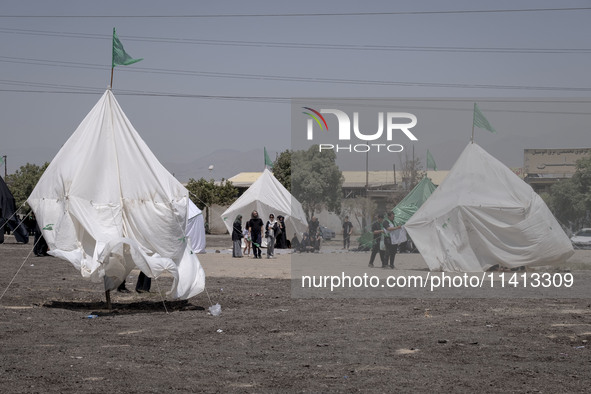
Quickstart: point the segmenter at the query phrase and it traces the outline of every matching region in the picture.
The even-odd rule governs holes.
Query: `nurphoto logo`
[[[322,132],[330,132],[327,121],[323,114],[335,115],[338,125],[338,141],[350,141],[353,139],[364,141],[364,143],[352,144],[353,143],[345,144],[341,143],[333,144],[323,143],[319,144],[319,151],[328,150],[354,152],[362,152],[386,150],[389,152],[400,152],[405,148],[399,144],[391,143],[394,136],[401,132],[411,141],[418,141],[417,137],[409,130],[417,125],[417,118],[414,114],[403,112],[381,112],[377,113],[378,126],[376,131],[360,130],[360,119],[359,112],[353,112],[353,127],[351,127],[351,120],[348,114],[342,110],[334,109],[321,109],[318,111],[309,107],[302,107],[307,111],[302,112],[309,117],[307,120],[307,130],[306,138],[310,141],[314,141],[314,126]],[[385,141],[383,144],[378,141]],[[370,144],[369,141],[375,142]]]

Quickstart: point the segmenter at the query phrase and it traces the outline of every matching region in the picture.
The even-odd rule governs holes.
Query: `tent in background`
[[[301,204],[290,193],[274,176],[266,167],[261,176],[228,208],[221,216],[224,223],[229,233],[232,233],[233,222],[239,213],[243,218],[242,222],[244,226],[251,216],[252,211],[257,210],[261,219],[266,222],[270,213],[274,213],[275,217],[282,214],[285,218],[285,222],[288,240],[297,232],[299,239],[307,229],[307,220]]]
[[[124,280],[133,268],[137,267],[149,277],[156,278],[167,271],[175,278],[170,293],[175,298],[186,299],[204,291],[205,274],[196,255],[187,243],[186,232],[190,204],[187,190],[161,165],[126,117],[111,91],[108,89],[56,155],[36,186],[28,200],[35,213],[52,255],[67,260],[80,270],[82,276],[98,282],[104,282],[105,290],[113,290]]]
[[[190,240],[190,244],[191,248],[194,253],[204,253],[206,245],[206,236],[205,231],[204,218],[201,210],[189,199],[189,213],[187,226],[186,230],[186,234]]]
[[[509,268],[532,265],[544,265],[562,262],[569,258],[574,252],[570,241],[540,196],[508,168],[476,144],[470,143],[464,150],[445,179],[407,223],[405,227],[431,270],[466,272],[484,271],[497,264]]]
[[[19,224],[19,220],[16,214],[17,210],[14,198],[4,180],[0,176],[0,243],[4,243],[4,233],[6,227],[12,231],[17,242],[28,243],[29,239],[28,231],[26,229],[23,223]]]
[[[425,176],[392,210],[394,212],[395,216],[394,224],[397,226],[404,225],[429,197],[436,188],[436,187],[429,178]]]

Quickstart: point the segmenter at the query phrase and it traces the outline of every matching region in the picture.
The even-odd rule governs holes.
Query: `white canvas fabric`
[[[99,282],[104,281],[106,291],[115,289],[135,266],[154,279],[166,271],[173,275],[174,283],[169,294],[174,298],[187,299],[204,290],[205,275],[198,259],[186,242],[185,231],[187,224],[189,201],[187,190],[161,165],[126,117],[111,91],[107,90],[55,157],[39,181],[28,200],[35,214],[50,249],[49,253],[69,261],[81,272],[82,276]]]
[[[406,231],[404,227],[399,228],[401,229],[397,229],[390,232],[390,236],[391,242],[394,245],[400,244],[406,242],[407,240],[407,235]]]
[[[224,223],[229,233],[231,234],[234,221],[237,215],[241,214],[243,227],[250,218],[252,211],[257,210],[261,219],[266,223],[270,213],[274,214],[276,219],[279,215],[284,216],[288,240],[297,232],[300,240],[308,225],[305,214],[301,205],[291,194],[274,176],[266,167],[262,174],[221,216]]]
[[[431,270],[463,272],[481,272],[497,264],[510,268],[533,265],[543,265],[563,262],[574,253],[571,243],[542,199],[522,180],[507,167],[476,144],[470,143],[464,150],[443,182],[404,226]]]
[[[204,218],[201,210],[189,199],[189,217],[186,230],[186,234],[189,239],[191,248],[194,253],[204,253],[206,246],[206,238],[205,231]]]

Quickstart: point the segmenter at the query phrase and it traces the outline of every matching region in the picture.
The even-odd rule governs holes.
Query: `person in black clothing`
[[[44,256],[48,256],[48,246],[42,234],[42,232],[38,225],[38,224],[35,220],[35,226],[34,237],[35,235],[34,247],[33,251],[35,255],[36,256],[40,257]]]
[[[27,215],[23,223],[29,235],[30,236],[34,236],[36,235],[36,231],[37,223],[34,215],[30,214],[32,215]]]
[[[130,292],[126,287],[126,280],[122,280],[124,281],[118,286],[117,291],[120,292],[126,293],[130,293]]]
[[[372,252],[368,266],[370,267],[374,267],[374,259],[379,252],[380,259],[382,263],[382,267],[386,266],[385,265],[385,252],[380,249],[380,244],[381,238],[384,234],[383,226],[384,214],[381,213],[377,215],[376,220],[372,224],[371,230],[372,230],[373,237]]]
[[[290,248],[293,248],[294,250],[295,251],[300,252],[300,242],[297,236],[297,233],[294,233],[294,235],[290,242]]]
[[[265,236],[267,239],[267,258],[274,258],[274,249],[276,238],[276,236],[279,226],[278,222],[276,221],[273,213],[269,214],[269,219],[265,225]]]
[[[319,251],[320,247],[320,238],[321,236],[319,232],[319,223],[318,219],[314,216],[313,216],[308,226],[308,235],[310,240],[310,244],[312,247],[314,251]]]
[[[139,275],[137,281],[135,290],[139,293],[149,292],[151,287],[151,278],[146,275],[142,272],[141,271]]]
[[[261,248],[260,250],[262,239],[262,229],[264,225],[263,220],[259,217],[258,213],[255,209],[251,215],[251,219],[247,222],[246,226],[249,231],[251,236],[253,253],[255,258],[261,258]]]
[[[389,211],[387,216],[387,218],[384,222],[384,227],[386,230],[385,238],[385,242],[386,250],[385,264],[388,265],[389,262],[389,268],[394,269],[394,263],[396,254],[398,250],[398,244],[392,243],[391,236],[392,232],[401,228],[401,226],[396,226],[394,223],[395,219],[395,215],[393,211]]]
[[[277,216],[278,227],[278,231],[276,237],[275,249],[283,249],[287,248],[287,238],[286,234],[284,216],[280,215]]]
[[[351,222],[349,221],[349,217],[345,215],[345,219],[342,227],[343,229],[343,249],[349,250],[350,244],[350,237],[352,233],[353,226]]]
[[[242,215],[237,215],[237,216],[233,224],[232,238],[233,244],[233,248],[232,257],[238,258],[242,258],[242,248],[241,246],[243,234],[242,233]]]
[[[302,240],[299,244],[298,250],[300,253],[303,252],[314,252],[314,248],[312,245],[311,240],[308,233],[304,232],[302,236]]]

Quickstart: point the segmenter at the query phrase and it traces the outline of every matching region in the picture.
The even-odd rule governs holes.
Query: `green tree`
[[[232,182],[222,179],[219,185],[216,185],[215,181],[212,179],[208,181],[201,177],[197,182],[195,179],[191,178],[185,187],[189,190],[193,202],[201,209],[213,204],[228,205],[233,203],[238,195],[238,189],[233,186]]]
[[[293,151],[291,155],[293,159],[291,165],[292,193],[301,203],[309,221],[315,212],[323,208],[338,214],[340,213],[342,194],[342,184],[344,179],[340,170],[336,164],[336,153],[331,150],[319,152],[319,145],[314,145],[305,151]]]
[[[49,164],[47,161],[43,166],[27,163],[26,165],[22,166],[13,174],[8,174],[5,180],[14,197],[17,208],[24,204],[30,195]]]
[[[209,208],[212,204],[229,205],[235,201],[238,195],[238,189],[233,186],[232,182],[222,179],[219,185],[216,185],[215,181],[212,179],[208,181],[201,177],[197,182],[195,179],[191,178],[187,184],[186,187],[190,194],[191,199],[200,209],[205,211],[205,218],[206,226],[209,227]]]
[[[577,161],[576,165],[576,169],[575,173],[571,179],[577,187],[580,194],[581,202],[582,205],[586,211],[591,211],[591,155],[590,157],[584,158]]]
[[[565,225],[569,225],[572,229],[576,229],[585,225],[589,225],[589,211],[591,211],[591,157],[577,160],[575,172],[572,178],[558,182],[551,187],[549,196],[547,198],[548,205],[556,218]]]
[[[291,192],[291,172],[292,150],[286,150],[283,152],[281,152],[274,163],[273,170],[273,174],[277,179],[287,190]]]

